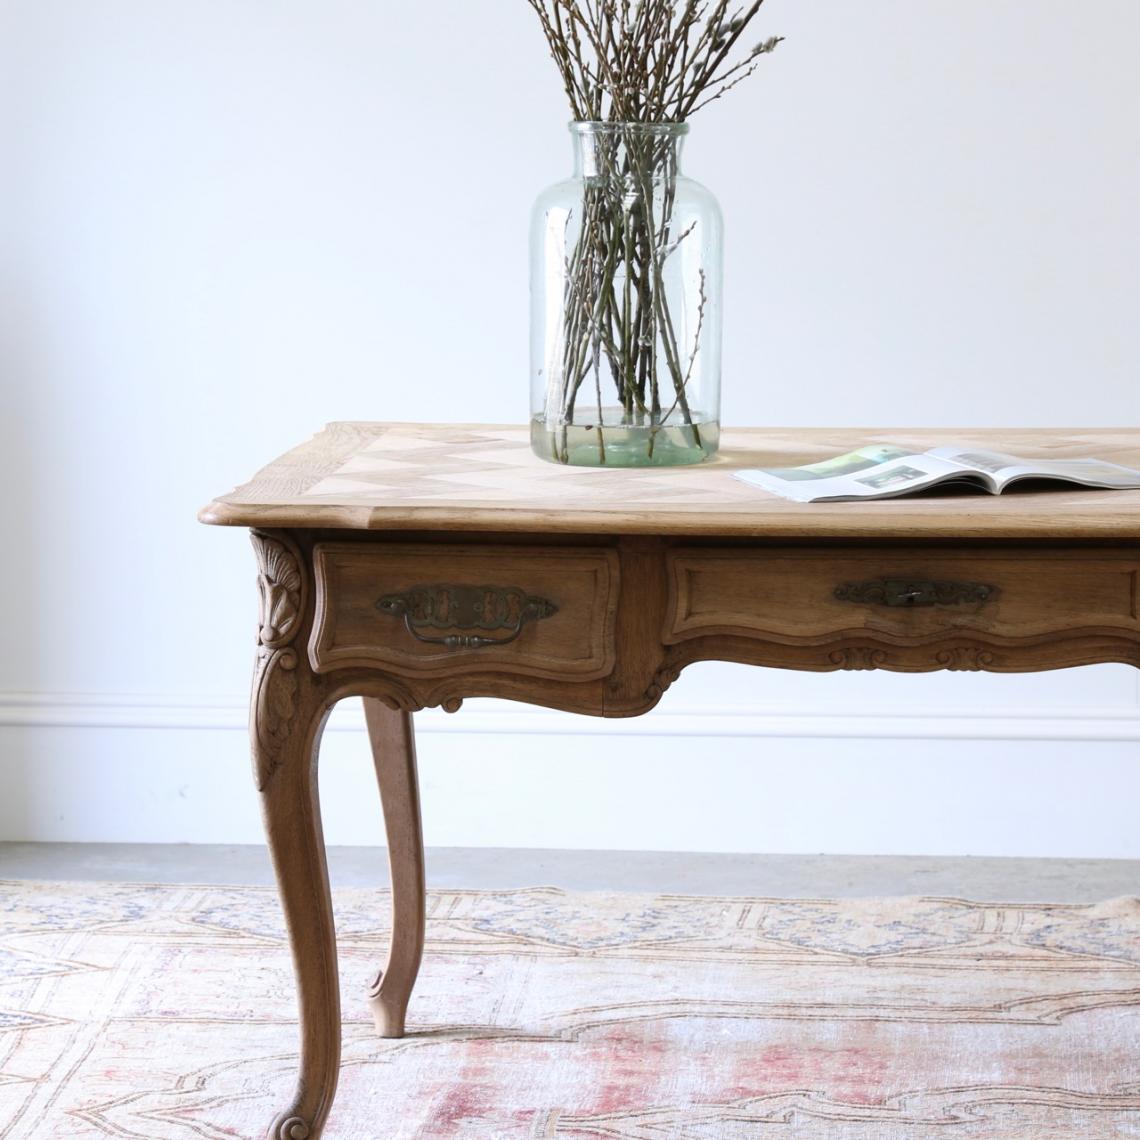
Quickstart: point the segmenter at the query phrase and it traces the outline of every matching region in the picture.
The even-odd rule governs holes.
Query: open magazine
[[[920,453],[893,445],[873,444],[826,461],[800,467],[742,470],[734,473],[737,478],[791,500],[804,503],[883,499],[909,494],[937,485],[960,483],[998,495],[1009,485],[1022,480],[1049,480],[1101,489],[1140,489],[1140,472],[1100,459],[1027,459],[968,445],[939,447]]]

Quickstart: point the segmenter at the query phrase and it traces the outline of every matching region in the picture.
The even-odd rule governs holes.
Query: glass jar
[[[575,153],[575,176],[546,190],[535,203],[531,231],[531,443],[538,456],[553,462],[583,466],[660,466],[699,463],[716,453],[719,441],[723,226],[719,205],[709,191],[680,173],[681,154],[688,124],[570,123]]]

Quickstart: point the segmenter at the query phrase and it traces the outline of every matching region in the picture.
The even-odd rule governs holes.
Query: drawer
[[[535,677],[586,680],[607,676],[614,668],[614,622],[620,569],[616,552],[598,548],[496,547],[453,545],[323,543],[314,548],[317,607],[309,654],[316,673],[352,666],[379,666],[423,675],[438,671],[518,672]]]
[[[1140,558],[1135,552],[1107,549],[1079,555],[1021,550],[972,553],[910,549],[833,548],[742,550],[677,549],[669,554],[669,603],[664,641],[671,644],[710,634],[753,635],[787,643],[816,641],[841,632],[862,631],[899,638],[933,638],[958,631],[982,633],[995,637],[1022,638],[1071,630],[1140,631],[1137,613]]]

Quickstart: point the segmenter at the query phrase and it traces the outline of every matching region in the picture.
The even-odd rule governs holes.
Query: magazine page
[[[1103,460],[1088,458],[1065,460],[1034,460],[979,448],[961,447],[945,447],[932,450],[929,454],[960,466],[971,468],[991,474],[1000,490],[1014,480],[1024,478],[1042,478],[1066,480],[1088,486],[1108,488],[1140,488],[1140,472]]]
[[[959,467],[982,472],[999,479],[1002,474],[1014,469],[1022,470],[1028,461],[1022,458],[1003,453],[965,444],[947,446],[931,449],[928,454],[954,464]]]
[[[734,472],[736,478],[790,500],[804,503],[842,499],[880,499],[906,494],[970,473],[961,466],[934,455],[885,444],[872,444],[827,461],[793,468],[751,469]]]

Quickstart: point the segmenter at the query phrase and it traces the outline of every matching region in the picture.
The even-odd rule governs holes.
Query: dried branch
[[[769,37],[741,58],[737,48],[765,0],[750,0],[745,6],[733,9],[733,0],[527,0],[538,17],[551,54],[559,70],[574,118],[579,121],[660,123],[680,122],[722,96],[754,72],[761,56],[772,53],[783,37]]]

